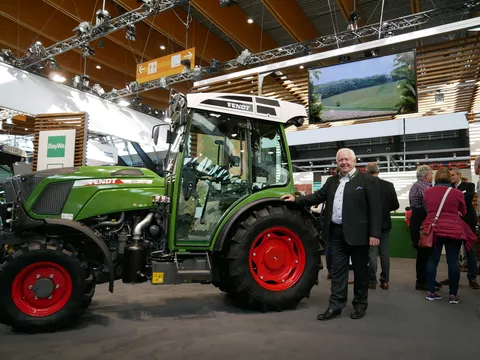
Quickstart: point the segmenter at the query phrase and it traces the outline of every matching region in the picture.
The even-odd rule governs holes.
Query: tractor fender
[[[218,236],[214,246],[214,252],[221,252],[224,246],[228,234],[230,230],[235,224],[240,217],[253,208],[259,205],[267,204],[280,204],[285,206],[294,208],[300,211],[313,220],[311,221],[315,221],[315,219],[311,213],[304,207],[294,204],[296,203],[288,202],[277,197],[268,197],[266,198],[258,199],[244,206],[231,216],[221,230]]]
[[[99,238],[93,230],[86,226],[78,222],[71,220],[61,219],[56,218],[52,219],[45,219],[45,222],[49,225],[53,225],[69,227],[78,231],[82,233],[97,244],[104,254],[106,258],[108,263],[109,273],[109,291],[113,294],[114,280],[114,270],[113,263],[111,258],[111,254],[108,248],[101,238]]]

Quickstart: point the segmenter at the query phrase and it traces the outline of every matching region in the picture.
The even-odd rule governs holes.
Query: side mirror
[[[159,137],[159,130],[161,126],[171,125],[169,124],[157,124],[159,125],[155,125],[152,130],[152,138],[155,145],[159,144],[158,143]],[[167,129],[165,142],[168,144],[172,144],[175,140],[175,133],[173,132],[169,129]]]
[[[305,119],[304,117],[293,117],[287,121],[287,125],[293,125],[297,127],[301,127],[304,123]]]
[[[159,126],[157,125],[155,126],[154,127],[152,133],[152,138],[155,145],[159,144],[158,143],[159,131]]]

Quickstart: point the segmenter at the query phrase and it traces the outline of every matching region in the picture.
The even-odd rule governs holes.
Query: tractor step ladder
[[[208,252],[200,252],[198,253],[188,253],[184,254],[180,253],[175,253],[175,259],[174,261],[176,269],[178,275],[204,275],[208,276],[212,274],[211,263],[210,258]],[[182,262],[179,263],[178,258],[181,258],[183,256],[189,257]]]

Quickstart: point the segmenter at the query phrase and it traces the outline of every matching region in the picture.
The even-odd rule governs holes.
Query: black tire
[[[243,221],[237,224],[230,242],[227,259],[228,263],[229,283],[234,289],[232,295],[235,302],[242,307],[266,311],[272,309],[278,311],[295,308],[303,298],[308,298],[312,287],[318,283],[318,275],[321,268],[320,245],[318,241],[318,234],[311,219],[299,210],[282,205],[271,205],[266,208],[254,211]],[[259,235],[267,230],[279,227],[286,229],[296,236],[303,246],[304,250],[304,268],[296,281],[288,288],[280,290],[267,289],[256,280],[254,272],[250,266],[250,250]]]
[[[88,307],[95,290],[95,279],[86,261],[81,261],[79,255],[73,247],[54,241],[37,240],[25,244],[8,256],[0,267],[0,321],[18,331],[39,332],[50,332],[73,326]],[[65,274],[66,282],[70,281],[71,289],[70,296],[63,296],[65,304],[57,310],[44,316],[34,316],[20,309],[15,303],[14,298],[19,298],[13,287],[15,280],[22,270],[40,262],[52,263]]]

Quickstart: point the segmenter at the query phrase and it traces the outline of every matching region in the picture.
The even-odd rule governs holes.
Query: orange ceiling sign
[[[168,76],[179,74],[183,72],[185,67],[181,61],[190,60],[190,69],[193,69],[195,65],[195,48],[191,48],[186,50],[146,62],[137,65],[136,80],[139,84],[150,81],[159,79]]]

